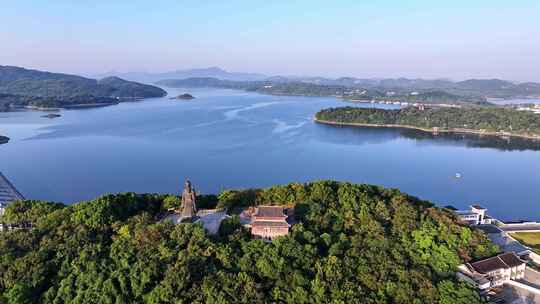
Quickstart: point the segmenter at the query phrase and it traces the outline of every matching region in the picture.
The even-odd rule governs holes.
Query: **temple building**
[[[288,216],[293,214],[292,213],[293,208],[287,209],[281,206],[257,206],[259,207],[250,208],[244,211],[240,216],[244,226],[251,229],[251,233],[254,238],[259,238],[267,241],[271,241],[277,237],[288,235],[291,224],[286,220],[293,220]]]

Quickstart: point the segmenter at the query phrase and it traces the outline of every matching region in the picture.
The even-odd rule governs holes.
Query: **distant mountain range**
[[[116,76],[124,79],[148,83],[155,83],[161,80],[168,79],[182,79],[198,77],[210,77],[224,80],[243,81],[248,81],[263,80],[268,77],[265,75],[253,73],[245,73],[229,72],[217,67],[210,67],[208,68],[178,70],[169,72],[159,73],[137,72],[129,72],[125,73],[113,72],[97,75],[99,78],[103,77]]]
[[[210,78],[229,81],[252,82],[262,81],[270,83],[306,83],[327,86],[337,86],[386,91],[394,91],[401,94],[416,91],[432,91],[436,90],[461,96],[471,96],[489,98],[536,97],[540,97],[540,83],[518,83],[497,79],[471,79],[463,81],[453,81],[446,79],[420,79],[398,78],[364,78],[346,77],[336,78],[293,76],[269,76],[255,73],[229,72],[217,67],[182,70],[163,73],[147,73],[143,72],[123,73],[110,72],[99,76],[117,76],[125,79],[149,83],[157,83],[163,80],[177,80],[197,78]]]
[[[167,95],[166,91],[158,87],[125,80],[117,77],[109,77],[99,80],[73,75],[40,71],[11,66],[0,66],[0,111],[19,106],[50,107],[60,107],[72,105],[115,103],[127,98],[138,98],[159,97]]]
[[[472,79],[455,82],[450,80],[442,79],[429,80],[423,79],[394,78],[380,79],[366,79],[347,77],[333,79],[317,77],[306,77],[290,78],[278,77],[276,81],[290,81],[310,83],[325,85],[342,86],[354,88],[377,89],[381,90],[394,91],[398,93],[403,93],[415,91],[438,90],[462,96],[473,96],[493,98],[532,97],[540,97],[540,84],[531,82],[525,83],[516,83],[504,80],[496,79]],[[274,80],[276,77],[272,77],[268,80]]]
[[[201,77],[197,78],[177,79],[168,79],[159,81],[158,84],[163,86],[177,88],[189,88],[206,87],[243,90],[274,95],[303,96],[332,96],[344,99],[359,100],[373,100],[389,102],[409,102],[414,103],[418,102],[427,103],[473,104],[482,105],[480,104],[489,105],[484,97],[476,96],[463,96],[449,93],[442,90],[436,90],[432,89],[426,90],[412,91],[401,89],[393,89],[389,91],[383,88],[375,86],[367,89],[367,86],[359,87],[353,87],[357,84],[340,85],[332,84],[324,84],[301,81],[263,80],[265,81],[237,81],[225,80],[209,77]]]

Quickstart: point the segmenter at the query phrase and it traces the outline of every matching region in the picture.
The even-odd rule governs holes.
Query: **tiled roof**
[[[255,216],[262,217],[283,217],[285,216],[284,212],[283,207],[279,206],[259,206],[256,211]]]
[[[286,222],[282,221],[274,221],[276,222],[270,221],[257,221],[252,223],[252,228],[269,227],[279,227],[288,228],[289,226],[290,225]]]
[[[501,269],[505,269],[518,266],[524,263],[512,252],[502,254],[486,259],[472,263],[471,265],[477,272],[485,274],[494,271]]]
[[[519,266],[524,263],[517,255],[512,252],[508,252],[510,253],[507,253],[499,255],[499,258],[503,260],[505,264],[506,264],[511,267],[515,267]]]

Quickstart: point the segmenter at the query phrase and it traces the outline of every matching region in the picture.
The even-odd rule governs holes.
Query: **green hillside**
[[[157,87],[124,80],[116,77],[111,77],[100,80],[91,79],[73,75],[46,72],[10,66],[0,66],[0,110],[6,110],[14,106],[27,106],[56,107],[71,104],[109,103],[114,102],[118,98],[138,98],[159,97],[167,95],[165,91]]]
[[[328,181],[320,181],[307,184],[292,184],[259,190],[225,191],[218,196],[201,197],[204,207],[227,207],[231,210],[256,204],[295,204],[297,224],[293,226],[289,235],[269,243],[251,239],[249,232],[239,224],[238,216],[233,216],[222,224],[218,236],[209,236],[199,224],[173,224],[160,221],[170,197],[163,195],[138,195],[130,193],[107,196],[69,206],[35,201],[16,202],[8,207],[2,221],[12,223],[33,223],[35,228],[0,233],[0,302],[13,303],[461,303],[480,303],[479,295],[471,286],[457,281],[454,271],[459,263],[493,254],[497,250],[482,233],[459,223],[454,213],[394,190],[374,186]]]
[[[394,125],[411,126],[426,129],[438,128],[441,130],[464,129],[482,132],[502,132],[510,134],[528,136],[540,136],[540,115],[531,112],[497,107],[474,107],[452,108],[428,108],[421,110],[411,107],[395,110],[364,108],[343,107],[321,110],[315,115],[318,120],[340,123],[349,123],[381,125]]]

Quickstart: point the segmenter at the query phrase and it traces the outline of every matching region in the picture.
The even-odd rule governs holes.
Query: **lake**
[[[43,112],[27,111],[0,113],[0,134],[12,138],[8,144],[0,145],[0,169],[27,198],[48,200],[69,203],[91,199],[103,194],[129,191],[138,192],[180,193],[185,178],[190,178],[198,190],[204,193],[218,193],[221,189],[261,187],[284,183],[329,179],[374,184],[395,188],[438,204],[464,208],[473,203],[478,203],[488,208],[491,215],[504,220],[540,219],[540,148],[517,140],[484,139],[468,136],[435,136],[404,130],[336,127],[314,124],[312,116],[321,108],[351,105],[333,98],[272,96],[240,91],[213,89],[168,89],[171,97],[187,91],[198,98],[192,101],[181,101],[159,98],[100,108],[60,111],[62,117],[54,119],[42,118]],[[356,106],[376,106],[369,104],[356,104]]]

